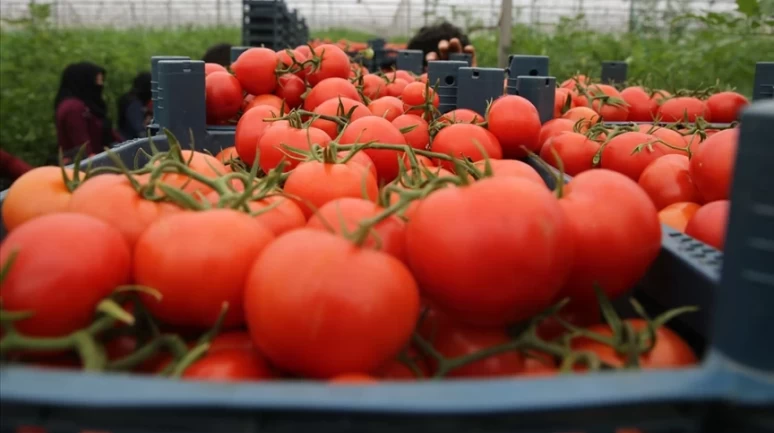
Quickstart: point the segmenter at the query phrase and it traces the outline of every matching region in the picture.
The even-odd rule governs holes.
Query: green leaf
[[[760,16],[760,7],[759,0],[736,0],[737,10],[748,17],[756,17]]]

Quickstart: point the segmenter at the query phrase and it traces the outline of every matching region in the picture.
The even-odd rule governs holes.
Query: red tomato
[[[409,83],[405,80],[397,77],[394,81],[390,81],[385,85],[384,90],[386,96],[400,97],[405,89]]]
[[[566,174],[574,176],[593,168],[593,159],[600,147],[599,143],[589,139],[583,134],[572,132],[565,132],[549,139],[544,144],[540,152],[540,157],[549,164],[558,168],[559,164],[557,159],[557,155],[562,163]]]
[[[362,117],[373,115],[370,110],[361,102],[351,99],[343,97],[329,99],[317,106],[314,110],[315,114],[330,116],[345,116],[351,113],[350,121],[356,120]],[[311,126],[321,129],[329,135],[331,139],[335,139],[339,133],[339,125],[333,121],[317,118],[311,124]]]
[[[718,200],[706,204],[697,210],[686,226],[685,233],[690,236],[716,248],[722,251],[724,246],[729,208],[729,200]]]
[[[588,107],[577,107],[569,110],[562,116],[562,118],[571,120],[574,124],[580,122],[579,132],[584,133],[593,125],[600,121],[600,116],[595,111]]]
[[[309,127],[305,129],[298,129],[290,127],[275,126],[266,130],[258,142],[258,150],[260,153],[260,159],[259,164],[262,170],[266,173],[278,166],[283,159],[289,163],[285,167],[284,171],[288,171],[293,169],[300,163],[299,159],[287,157],[288,151],[283,147],[286,146],[303,151],[309,151],[312,145],[316,144],[322,147],[327,147],[331,140],[330,136],[322,130],[314,127]]]
[[[541,123],[537,109],[526,99],[520,96],[507,95],[497,99],[490,107],[487,118],[488,128],[497,138],[502,149],[503,157],[508,158],[523,158],[527,156],[527,152],[521,146],[534,153],[540,150],[539,138]]]
[[[273,378],[273,373],[264,359],[255,350],[235,349],[223,349],[207,354],[187,368],[182,376],[183,380],[196,380],[226,382],[266,380]]]
[[[270,106],[258,106],[244,113],[240,118],[236,127],[234,139],[236,151],[242,161],[250,167],[255,161],[259,141],[266,129],[276,123],[263,120],[265,119],[277,118],[280,111]]]
[[[709,97],[706,102],[712,121],[718,123],[730,123],[737,120],[742,109],[747,106],[749,102],[746,97],[736,92],[729,91],[715,94]]]
[[[224,301],[229,304],[224,324],[228,327],[242,324],[244,317],[242,293],[248,270],[258,255],[275,238],[269,230],[246,214],[231,209],[218,209],[200,212],[187,212],[171,215],[155,222],[142,234],[136,245],[134,259],[134,278],[137,284],[155,288],[163,295],[160,302],[151,297],[146,297],[145,304],[155,317],[171,325],[210,328],[219,315]]]
[[[302,227],[306,224],[306,218],[301,209],[295,202],[290,199],[280,195],[270,195],[260,200],[252,200],[246,203],[251,213],[256,212],[260,212],[253,217],[273,233],[276,236],[297,228]],[[212,192],[207,197],[211,204],[216,205],[220,198],[218,192]],[[243,187],[238,189],[243,191]]]
[[[657,90],[652,93],[650,100],[650,110],[651,118],[654,119],[658,116],[658,112],[661,104],[666,100],[672,96],[670,92],[663,90]]]
[[[367,169],[376,179],[378,175],[375,166],[371,158],[367,154],[362,151],[358,151],[349,159],[354,163],[358,164],[363,167]],[[337,155],[339,162],[349,157],[350,151],[340,151]]]
[[[588,85],[590,83],[590,79],[586,76],[582,74],[579,74],[575,76],[568,79],[561,83],[560,87],[568,89],[577,89],[575,87]]]
[[[241,108],[243,100],[242,93],[242,89],[238,80],[233,76],[226,72],[214,72],[206,76],[205,80],[206,102],[206,109],[208,122],[215,122],[226,121],[237,115]]]
[[[406,172],[403,178],[398,178],[389,184],[404,190],[413,188],[419,186],[424,186],[430,178],[441,177],[450,177],[455,175],[444,168],[427,166],[430,168],[430,175],[421,170],[417,171],[409,168]],[[421,202],[421,200],[415,200],[406,208],[403,214],[406,218],[411,219],[411,217]],[[397,203],[401,197],[396,193],[388,193],[388,200],[390,205]],[[415,183],[405,183],[407,179]]]
[[[623,175],[609,170],[600,169],[584,172],[575,177],[566,185],[560,204],[566,215],[574,243],[574,260],[569,279],[561,294],[585,302],[596,302],[593,289],[596,283],[612,299],[624,293],[640,280],[659,253],[661,246],[661,229],[655,207],[647,195],[635,182]]]
[[[223,350],[255,350],[255,346],[249,333],[242,331],[231,331],[229,332],[221,333],[211,340],[208,352],[210,354]]]
[[[734,128],[719,132],[706,139],[694,152],[690,164],[690,174],[704,201],[708,202],[729,199],[730,190],[738,144],[738,130]]]
[[[276,52],[270,49],[261,47],[256,48],[251,48],[242,53],[235,62],[231,65],[231,69],[234,73],[242,88],[248,93],[254,95],[261,95],[273,93],[277,85],[277,71],[280,61]]]
[[[348,124],[339,138],[339,144],[349,144],[368,143],[373,141],[386,144],[407,145],[406,140],[400,130],[388,120],[377,116],[371,116],[358,119]],[[387,149],[383,150],[365,149],[364,151],[372,160],[376,167],[379,182],[390,182],[398,176],[399,163],[398,159],[404,153]]]
[[[417,378],[417,374],[407,365],[398,358],[393,359],[377,370],[377,376],[383,380],[396,381],[417,380],[429,377],[430,373],[427,363],[422,357],[418,356],[415,350],[410,347],[407,352],[408,356],[414,361],[415,366],[419,369],[421,376]]]
[[[214,179],[228,172],[225,166],[213,156],[202,152],[186,150],[181,151],[183,161],[187,164],[190,169],[206,177]],[[161,180],[165,185],[180,189],[184,192],[193,195],[198,193],[207,194],[213,190],[210,187],[200,181],[192,179],[186,175],[181,173],[170,172],[162,175]]]
[[[324,44],[314,48],[309,58],[313,56],[321,58],[317,68],[307,74],[307,80],[311,86],[315,86],[322,81],[328,78],[341,78],[346,79],[350,74],[350,63],[348,55],[340,48],[335,45],[329,44]]]
[[[674,203],[662,209],[658,214],[660,222],[680,232],[684,233],[687,225],[696,212],[701,207],[698,203],[682,202]]]
[[[702,117],[705,121],[712,121],[707,105],[699,99],[694,97],[675,97],[670,99],[665,100],[661,103],[657,114],[663,122],[695,122],[698,117]]]
[[[503,156],[503,152],[498,142],[492,139],[483,127],[474,124],[458,123],[443,128],[434,138],[431,144],[431,149],[433,152],[446,154],[457,158],[468,158],[475,162],[483,160],[487,157],[491,159],[501,159]],[[452,172],[455,166],[450,161],[440,161],[440,165]]]
[[[270,106],[274,108],[278,113],[287,114],[289,110],[289,108],[285,101],[278,96],[271,94],[265,94],[253,97],[251,101],[247,105],[243,111],[246,112],[258,106]]]
[[[378,186],[376,180],[370,172],[360,164],[350,161],[344,164],[333,164],[316,161],[310,161],[299,164],[287,178],[284,189],[286,193],[299,198],[298,203],[304,214],[308,218],[317,210],[327,203],[336,199],[347,197],[362,198],[363,191],[366,191],[368,200],[376,201],[378,197]]]
[[[647,122],[653,119],[651,111],[651,96],[641,87],[636,86],[632,87],[628,87],[620,92],[621,98],[625,101],[628,106],[628,117],[626,120],[637,122]]]
[[[626,121],[629,116],[628,106],[616,88],[610,85],[602,84],[595,84],[587,87],[586,90],[588,97],[581,95],[580,100],[585,101],[579,105],[584,106],[589,105],[587,101],[591,101],[590,105],[593,110],[600,114],[603,120],[609,122],[613,122]]]
[[[437,108],[439,104],[439,97],[432,88],[427,87],[426,83],[411,82],[402,90],[401,98],[403,102],[403,106],[406,113],[424,117],[427,118],[432,116],[432,112],[426,113],[426,108],[422,107],[418,108],[413,107],[424,106],[428,98],[433,107]]]
[[[362,92],[364,96],[370,100],[375,100],[385,95],[385,91],[386,83],[383,78],[377,75],[373,74],[368,74],[363,76]]]
[[[556,319],[559,318],[578,327],[586,327],[600,323],[601,311],[598,302],[571,302],[560,310],[556,316],[549,317],[541,322],[538,326],[537,331],[538,336],[545,340],[553,340],[570,332]]]
[[[476,124],[484,122],[484,117],[472,110],[463,108],[453,110],[441,116],[436,122],[444,124],[465,123],[476,123]]]
[[[644,369],[653,369],[683,367],[695,365],[699,362],[689,345],[675,333],[666,327],[661,327],[656,330],[655,343],[650,352],[640,355],[639,360],[640,367]],[[617,367],[624,367],[626,360],[626,354],[617,353],[613,347],[586,338],[580,337],[573,340],[572,344],[573,350],[594,352],[604,363]],[[591,331],[611,338],[613,333],[609,325],[598,325],[587,328]],[[635,331],[646,332],[647,323],[640,319],[626,319],[627,323],[631,324]]]
[[[545,182],[535,169],[528,164],[517,160],[498,160],[494,159],[489,161],[489,164],[492,171],[492,177],[516,177],[526,179],[532,181],[537,184],[542,186],[546,186]],[[479,161],[473,164],[481,171],[484,172],[486,165],[486,161]]]
[[[542,146],[551,138],[566,132],[574,132],[574,128],[575,122],[568,119],[556,118],[550,120],[541,126],[538,142]]]
[[[1,295],[3,310],[11,312],[32,311],[34,316],[14,323],[17,330],[24,335],[42,337],[60,337],[86,327],[91,323],[97,304],[118,286],[129,283],[131,266],[131,251],[119,230],[92,216],[68,213],[58,213],[42,216],[20,225],[5,238],[0,246],[0,265],[5,265],[15,251],[16,256],[2,285]]]
[[[502,328],[478,328],[456,325],[449,326],[440,326],[433,341],[433,347],[447,359],[452,359],[472,354],[484,349],[504,344],[510,341],[507,334]],[[472,378],[512,376],[522,372],[524,368],[524,358],[518,351],[511,351],[470,363],[449,372],[448,377],[463,377]],[[433,366],[434,371],[437,366]]]
[[[384,211],[382,207],[370,201],[358,198],[351,198],[347,197],[331,201],[322,206],[310,219],[307,225],[308,228],[330,231],[335,234],[348,233],[354,233],[359,227],[360,222],[373,217]],[[391,216],[376,225],[363,246],[376,249],[392,255],[400,260],[405,261],[404,242],[405,224],[401,219],[395,216]]]
[[[223,66],[219,64],[215,63],[205,63],[204,68],[205,66],[205,76],[215,72],[228,72],[228,70]]]
[[[306,92],[307,88],[303,80],[296,75],[290,74],[286,74],[279,77],[278,85],[274,93],[278,97],[285,101],[286,109],[292,109],[301,107],[303,103],[303,99],[302,95]]]
[[[307,46],[303,48],[307,48],[307,50],[301,50],[297,49],[293,50],[286,49],[277,51],[277,56],[279,61],[285,69],[291,69],[294,71],[292,75],[297,76],[302,82],[306,75],[311,70],[311,66],[307,66],[303,68],[300,67],[300,64],[308,60],[310,53]],[[281,82],[282,77],[280,77],[280,86]],[[292,74],[284,74],[286,76]]]
[[[303,105],[305,110],[310,111],[315,110],[317,106],[328,100],[342,97],[357,101],[360,101],[360,96],[355,86],[347,79],[334,77],[323,80],[312,88],[306,96]]]
[[[223,149],[215,155],[216,159],[224,164],[229,171],[233,171],[230,166],[227,165],[231,160],[239,157],[239,156],[234,145]]]
[[[547,188],[527,179],[512,177],[495,177],[481,180],[463,188],[446,188],[433,193],[419,203],[407,224],[406,248],[409,265],[428,299],[460,320],[475,325],[499,326],[526,319],[548,307],[564,284],[571,261],[567,221],[553,195]]]
[[[44,215],[64,211],[68,208],[71,197],[71,193],[65,183],[61,168],[53,166],[36,167],[25,173],[12,183],[8,190],[0,208],[2,215],[2,222],[7,230],[11,231],[25,222]],[[65,169],[68,178],[72,178],[72,169]],[[30,197],[36,198],[31,201]]]
[[[349,374],[341,374],[331,378],[329,381],[331,384],[340,385],[350,385],[363,384],[378,383],[378,379],[372,376],[367,374],[357,373],[351,373]]]
[[[558,88],[555,90],[554,111],[554,118],[560,118],[568,110],[573,108],[577,106],[575,103],[571,93],[569,89],[563,88]],[[568,98],[569,100],[569,106],[568,103]]]
[[[408,343],[419,315],[419,294],[417,285],[409,270],[398,260],[381,252],[356,247],[348,240],[319,230],[299,229],[278,238],[254,264],[246,283],[245,302],[249,330],[255,343],[276,367],[288,372],[316,378],[329,378],[340,374],[372,372],[396,356]],[[299,272],[299,262],[315,272]],[[348,288],[346,295],[342,297],[342,288]],[[344,268],[357,272],[341,272]],[[299,321],[299,314],[308,319]]]
[[[385,118],[389,121],[393,120],[404,113],[404,108],[401,100],[392,96],[385,96],[374,100],[369,103],[368,108],[374,115]]]
[[[669,154],[676,154],[685,156],[689,155],[686,150],[680,150],[686,148],[686,140],[679,132],[666,128],[647,124],[639,125],[639,131],[653,136],[670,146],[663,146],[664,151]]]
[[[672,204],[680,202],[696,202],[700,200],[700,195],[689,173],[689,167],[690,163],[688,157],[684,155],[665,155],[651,162],[642,173],[638,183],[649,196],[659,211]]]
[[[616,171],[625,175],[636,182],[642,173],[648,165],[660,157],[669,153],[666,146],[658,142],[656,138],[650,135],[636,132],[627,132],[616,136],[608,141],[603,150],[601,156],[601,162],[600,167]]]
[[[401,131],[408,145],[416,149],[425,150],[428,148],[430,140],[429,129],[429,125],[425,120],[418,116],[409,114],[401,115],[392,120],[392,124]],[[409,128],[414,128],[409,131],[403,132],[403,130]]]

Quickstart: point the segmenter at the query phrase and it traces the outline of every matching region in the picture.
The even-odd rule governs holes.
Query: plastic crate
[[[280,0],[243,0],[243,46],[263,46],[276,50],[285,48],[291,44],[291,40],[296,27],[290,25],[290,14],[284,1]]]

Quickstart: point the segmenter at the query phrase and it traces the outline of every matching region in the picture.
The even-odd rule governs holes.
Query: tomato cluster
[[[671,137],[652,131],[603,130],[579,120],[558,119],[542,126],[535,106],[520,96],[502,96],[493,102],[485,115],[463,109],[437,114],[438,97],[426,79],[403,71],[368,75],[335,44],[278,53],[261,47],[245,51],[228,72],[208,65],[207,86],[208,118],[217,123],[238,117],[234,146],[215,155],[181,148],[175,137],[168,136],[169,152],[156,152],[140,167],[96,168],[85,173],[52,167],[34,169],[12,185],[3,204],[3,221],[9,232],[0,249],[2,272],[3,355],[18,361],[53,366],[80,366],[94,370],[127,370],[201,380],[261,380],[284,377],[323,379],[338,384],[437,377],[531,376],[601,368],[688,366],[698,361],[688,344],[662,324],[666,319],[619,319],[607,300],[622,297],[648,270],[662,246],[659,210],[669,203],[708,201],[706,220],[718,212],[709,207],[728,190],[712,173],[725,168],[712,165],[736,132],[724,130],[693,146],[673,130],[682,144],[662,145]],[[538,171],[520,159],[539,153],[576,177],[552,191]],[[691,164],[675,148],[692,152]],[[671,179],[652,170],[676,173]]]

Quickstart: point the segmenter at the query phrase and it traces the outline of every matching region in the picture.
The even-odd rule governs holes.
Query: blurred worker
[[[448,60],[449,53],[467,53],[472,55],[471,65],[476,67],[476,57],[475,48],[471,45],[468,37],[459,28],[448,22],[444,22],[435,25],[422,27],[407,44],[407,49],[412,50],[420,50],[424,53],[425,65],[428,61],[441,60]]]
[[[153,114],[148,109],[151,98],[151,72],[139,72],[134,79],[131,90],[120,97],[118,101],[118,131],[124,140],[130,140],[147,136],[147,127]]]
[[[31,166],[21,159],[0,148],[0,190],[5,190],[17,179],[32,168]]]
[[[231,51],[232,45],[227,43],[220,43],[210,47],[204,55],[202,59],[205,63],[215,63],[228,68],[231,62]]]

